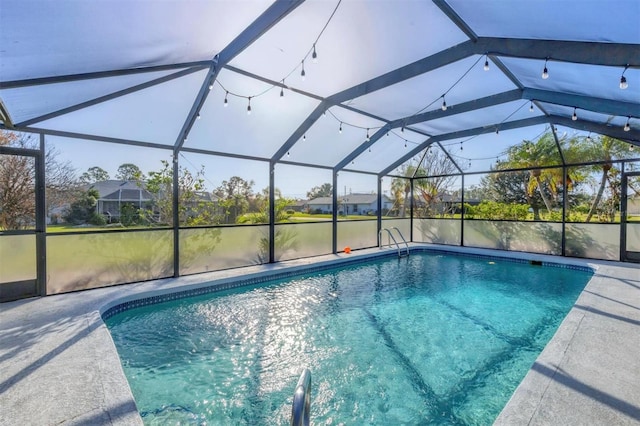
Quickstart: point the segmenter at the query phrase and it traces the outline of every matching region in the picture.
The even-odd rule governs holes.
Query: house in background
[[[378,206],[378,198],[377,194],[363,194],[354,193],[338,197],[338,214],[343,215],[373,215],[377,214]],[[320,197],[308,201],[307,204],[308,211],[311,213],[321,213],[330,214],[333,210],[333,202],[332,197]],[[386,195],[382,195],[382,208],[383,212],[387,211],[392,208],[393,203]]]
[[[333,210],[333,201],[332,197],[317,197],[319,198],[312,199],[306,202],[306,207],[309,213],[314,214],[331,214]]]
[[[632,195],[634,196],[629,196],[627,199],[627,212],[628,216],[639,216],[640,218],[640,195]]]
[[[96,211],[100,214],[104,215],[108,222],[119,222],[122,214],[122,208],[127,205],[133,206],[136,210],[143,209],[152,209],[154,204],[152,194],[134,182],[123,180],[108,180],[90,184],[87,189],[94,189],[98,191],[99,195],[97,202]]]
[[[308,201],[306,200],[295,200],[293,203],[286,206],[286,210],[291,210],[295,212],[304,212],[308,210]]]
[[[378,211],[378,194],[365,194],[353,193],[344,196],[338,197],[339,214],[350,215],[376,215]],[[384,213],[392,208],[393,203],[386,195],[382,195],[382,209]]]

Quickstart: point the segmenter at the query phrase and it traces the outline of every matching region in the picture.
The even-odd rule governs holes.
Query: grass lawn
[[[61,224],[63,225],[47,225],[47,233],[80,232],[103,231],[126,229],[151,229],[144,226],[129,227],[117,226],[114,224],[110,226],[76,226]],[[332,214],[311,214],[297,212],[290,217],[288,223],[296,223],[330,221],[332,220]],[[338,220],[376,220],[376,216],[356,215],[349,215],[345,216],[338,216]],[[571,213],[571,220],[566,223],[584,223],[587,215],[579,213]],[[627,222],[640,223],[640,216],[632,216],[627,219]],[[461,214],[446,215],[443,219],[461,219]],[[620,215],[617,213],[614,223],[620,223]],[[533,214],[530,214],[525,221],[533,221]],[[594,217],[590,223],[598,224],[597,217]],[[545,214],[541,213],[541,220],[547,220]],[[394,217],[383,217],[383,219],[399,219]],[[435,217],[431,219],[442,219],[439,217]],[[482,218],[476,217],[477,220],[483,220]],[[156,229],[167,229],[165,227]]]

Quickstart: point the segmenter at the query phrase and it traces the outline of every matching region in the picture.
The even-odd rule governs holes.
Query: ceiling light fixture
[[[201,117],[200,113],[198,113],[196,117],[196,118],[198,121]]]
[[[529,111],[532,112],[534,112],[534,108],[533,103],[531,100]]]
[[[248,97],[248,98],[247,115],[251,115],[251,110],[252,112],[250,101],[251,101],[251,97]]]
[[[305,81],[306,71],[305,73],[304,65],[304,61],[303,59],[301,63],[302,67],[300,75],[302,81]]]
[[[442,107],[441,106],[442,111],[446,111],[447,110],[447,106],[445,98],[445,97],[444,93],[442,96],[443,100]]]
[[[489,71],[490,68],[489,67],[488,57],[489,56],[485,55],[485,59],[484,68],[483,66],[484,71]]]
[[[306,141],[306,134],[304,134],[303,137],[303,141]]]
[[[544,79],[548,79],[549,75],[547,67],[548,58],[546,58],[545,61],[544,70],[543,68],[542,77]]]
[[[574,109],[572,117],[572,121],[576,121],[578,119],[576,109],[578,108],[574,107]]]
[[[312,58],[313,63],[317,63],[318,62],[316,48],[315,42],[313,45],[313,49]]]
[[[367,142],[371,141],[370,140],[369,128],[367,128],[366,139]]]
[[[624,128],[622,129],[626,132],[630,131],[630,117],[628,117],[627,122],[626,121]]]
[[[225,95],[224,102],[224,107],[227,107],[228,105],[228,93],[229,93],[227,90]]]
[[[339,133],[340,134],[342,134],[342,122],[340,122]]]
[[[280,93],[280,97],[284,97],[284,87],[285,83],[283,78],[282,83],[282,85]]]
[[[619,87],[623,90],[628,88],[628,83],[626,78],[624,75],[624,74],[629,67],[629,65],[628,63],[625,67],[621,76],[620,79]]]
[[[208,87],[208,88],[210,92],[213,88],[213,83],[211,83]]]

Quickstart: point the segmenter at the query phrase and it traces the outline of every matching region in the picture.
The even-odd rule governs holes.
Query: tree
[[[422,215],[431,215],[435,213],[436,206],[446,206],[442,201],[442,196],[451,192],[451,186],[456,178],[453,174],[458,171],[456,167],[442,151],[437,149],[427,149],[422,161],[421,166],[417,170],[416,177],[421,176],[420,173],[424,173],[422,176],[427,176],[427,179],[418,179],[414,180],[414,198],[421,202],[423,210]]]
[[[457,172],[457,168],[441,150],[428,148],[422,160],[413,160],[403,165],[400,170],[401,177],[393,179],[391,183],[391,193],[394,203],[392,210],[398,210],[398,217],[405,217],[409,204],[411,187],[410,178],[415,177],[414,184],[414,190],[416,201],[424,205],[425,211],[430,211],[439,200],[439,196],[449,190],[450,185],[456,178],[452,175]]]
[[[69,223],[76,225],[89,223],[97,225],[103,225],[105,222],[105,218],[96,212],[95,206],[96,207],[99,194],[97,190],[93,188],[86,191],[79,191],[74,202],[72,202],[64,218]]]
[[[35,160],[31,157],[16,155],[4,155],[0,165],[0,229],[22,229],[34,226],[35,222]],[[48,213],[56,207],[60,207],[71,201],[75,178],[75,171],[69,162],[58,161],[58,152],[52,148],[45,150],[45,168],[46,208]],[[0,146],[12,146],[28,149],[38,149],[38,143],[29,135],[10,132],[0,131]]]
[[[87,185],[92,184],[98,182],[105,181],[110,179],[109,173],[105,170],[97,166],[91,167],[85,172],[81,175],[79,179],[80,183]]]
[[[323,197],[331,197],[333,194],[333,188],[331,183],[325,183],[321,185],[313,187],[312,189],[307,192],[307,198],[311,200],[312,199]]]
[[[486,198],[490,201],[507,205],[529,205],[533,211],[534,216],[534,220],[540,220],[540,209],[544,207],[544,203],[540,194],[538,191],[532,192],[528,191],[530,179],[530,175],[527,170],[519,171],[490,173],[481,179],[481,184],[485,197],[480,199]]]
[[[215,207],[211,201],[204,196],[204,167],[194,174],[187,169],[179,166],[178,185],[178,211],[179,223],[191,226],[212,224],[216,223],[215,212]],[[173,167],[167,160],[161,160],[162,170],[149,172],[146,181],[138,180],[138,185],[145,188],[154,198],[154,204],[152,209],[145,209],[142,213],[149,223],[157,223],[171,226],[173,222]]]
[[[405,217],[409,201],[409,196],[411,189],[410,182],[410,178],[399,177],[393,179],[391,183],[391,197],[393,201],[393,205],[389,213],[397,212],[397,217]],[[413,166],[406,165],[401,168],[401,174],[405,176],[412,174]]]
[[[130,163],[124,163],[118,167],[115,177],[119,180],[123,180],[132,181],[140,180],[143,174],[139,167],[137,165]]]
[[[35,225],[35,166],[33,158],[24,156],[8,156],[2,155],[2,161],[0,161],[0,230],[16,230],[29,228]],[[8,143],[8,139],[0,139],[0,144],[4,145]]]
[[[537,189],[548,212],[552,214],[553,208],[553,203],[557,197],[558,189],[562,184],[562,173],[561,168],[555,169],[542,169],[539,167],[544,167],[561,164],[559,152],[552,132],[547,132],[535,142],[525,140],[518,144],[509,147],[506,152],[507,156],[507,160],[500,163],[498,168],[528,169],[529,177],[526,188],[527,195],[530,199]]]
[[[225,223],[235,223],[242,215],[248,211],[250,199],[254,196],[252,188],[254,184],[253,180],[247,181],[242,178],[237,176],[233,176],[227,181],[223,181],[221,185],[213,192],[219,199],[220,206],[224,209]]]
[[[70,162],[66,161],[65,162],[57,160],[58,152],[55,148],[51,147],[46,150],[45,155],[45,175],[46,197],[46,205],[47,213],[54,222],[56,219],[52,213],[56,209],[61,209],[69,205],[73,200],[78,187],[75,170],[72,166]]]
[[[613,167],[612,159],[624,157],[628,151],[626,143],[607,136],[601,136],[594,138],[588,138],[585,145],[585,153],[587,158],[598,161],[604,161],[604,163],[593,166],[594,171],[601,171],[601,175],[599,187],[595,197],[591,205],[585,221],[589,223],[593,216],[596,212],[601,202],[605,188],[608,182],[612,195],[611,205],[609,209],[611,212],[610,217],[615,216],[615,211],[619,202],[620,193],[619,188],[620,184],[619,177],[619,171]]]
[[[288,250],[296,249],[298,247],[296,227],[283,227],[281,226],[276,228],[274,235],[274,243],[276,252],[281,254]],[[269,188],[264,188],[261,193],[254,198],[259,200],[259,211],[247,214],[238,219],[239,223],[253,223],[257,224],[269,222]],[[275,222],[286,222],[291,217],[286,208],[292,204],[294,200],[283,197],[280,190],[276,187],[275,192]],[[266,263],[269,259],[269,231],[261,231],[262,236],[258,239],[258,250],[257,259],[258,263]]]

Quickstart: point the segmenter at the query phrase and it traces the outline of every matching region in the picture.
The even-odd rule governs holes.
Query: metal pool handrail
[[[310,422],[310,404],[311,382],[311,374],[309,370],[305,368],[300,377],[295,390],[292,407],[291,426],[309,426]]]
[[[381,250],[384,246],[382,243],[382,234],[385,230],[389,237],[387,245],[391,248],[391,239],[396,247],[398,252],[398,256],[402,258],[403,254],[399,244],[391,231],[395,230],[404,244],[406,248],[406,256],[409,256],[410,252],[408,244],[402,234],[400,230],[396,227],[389,228],[383,228],[379,231],[378,236],[378,245]]]

